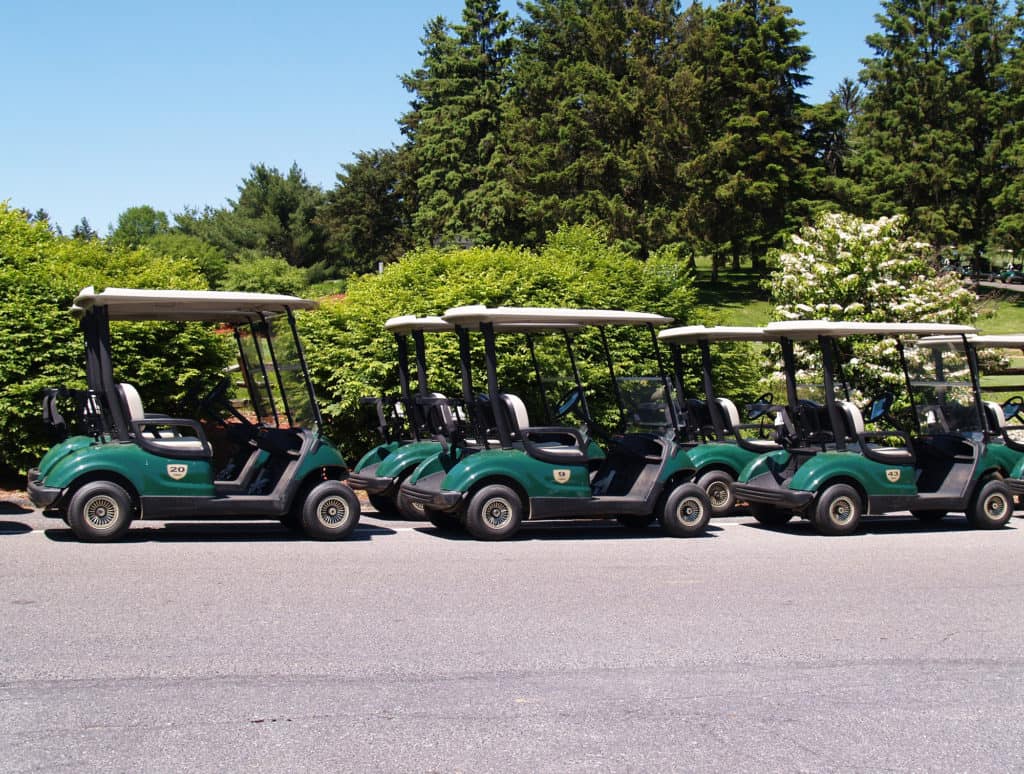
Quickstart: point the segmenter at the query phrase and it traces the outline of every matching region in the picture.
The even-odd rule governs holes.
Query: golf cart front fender
[[[117,476],[126,480],[139,492],[143,487],[143,475],[142,466],[138,465],[138,447],[131,443],[90,443],[74,447],[65,454],[53,460],[48,454],[43,460],[33,483],[37,491],[43,489],[65,491],[77,481],[86,477],[92,478],[101,475],[108,477]]]
[[[353,469],[353,473],[358,473],[369,466],[378,464],[399,448],[399,442],[391,442],[386,444],[380,444],[366,452],[356,463]]]
[[[344,458],[338,449],[330,442],[322,438],[317,438],[314,442],[314,446],[304,458],[296,473],[296,478],[301,480],[317,469],[340,469],[347,472],[348,466]]]
[[[658,480],[661,485],[672,479],[692,479],[696,473],[697,467],[689,451],[677,446],[668,453],[668,458],[662,468]]]
[[[737,478],[738,482],[745,483],[773,471],[782,471],[790,464],[790,453],[785,450],[781,450],[755,456],[742,467]]]
[[[405,473],[414,469],[426,459],[436,456],[441,450],[440,443],[436,442],[415,442],[395,447],[392,451],[382,458],[373,459],[371,463],[358,467],[350,476],[350,483],[354,488],[363,489],[372,494],[396,494],[395,488]],[[366,455],[359,463],[367,459]],[[377,447],[383,451],[384,447]]]
[[[762,455],[758,453],[745,449],[735,444],[712,442],[698,445],[686,450],[697,471],[702,471],[710,469],[724,469],[729,471],[735,476],[748,465],[754,459]]]

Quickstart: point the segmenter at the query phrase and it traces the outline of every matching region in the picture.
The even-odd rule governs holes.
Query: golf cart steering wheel
[[[222,418],[216,409],[222,409],[226,411],[245,425],[253,425],[250,421],[236,409],[227,398],[228,391],[232,384],[231,376],[225,376],[217,383],[207,396],[200,400],[199,405],[200,411],[222,423]]]
[[[749,407],[747,416],[751,419],[757,419],[765,415],[770,407],[773,403],[773,396],[769,391],[759,396]]]
[[[571,413],[575,409],[582,399],[582,389],[578,386],[573,386],[560,401],[555,411],[555,417],[560,419]]]
[[[1003,414],[1006,421],[1016,418],[1021,422],[1021,413],[1024,408],[1024,396],[1016,395],[1008,399],[1002,403]]]

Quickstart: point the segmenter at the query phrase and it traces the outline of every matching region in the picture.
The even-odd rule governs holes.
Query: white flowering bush
[[[953,273],[939,273],[928,257],[933,253],[931,246],[909,237],[904,231],[905,221],[903,217],[888,217],[869,222],[845,213],[823,213],[811,224],[788,238],[787,244],[774,255],[778,268],[770,277],[775,319],[887,322],[931,322],[971,324],[976,317],[977,298]],[[886,389],[906,393],[895,340],[869,337],[861,340],[846,339],[840,342],[844,374],[854,389],[849,397],[860,403]],[[820,380],[820,358],[816,346],[798,349],[799,364],[811,381]]]
[[[770,284],[777,320],[826,319],[836,321],[972,323],[976,316],[976,296],[952,273],[939,274],[928,257],[932,252],[930,245],[913,240],[904,234],[904,219],[900,216],[868,221],[844,213],[825,213],[818,216],[814,223],[789,237],[788,244],[774,255],[779,268],[771,275]]]

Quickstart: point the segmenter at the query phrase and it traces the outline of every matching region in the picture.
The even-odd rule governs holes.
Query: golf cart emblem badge
[[[180,464],[167,464],[167,472],[170,478],[177,481],[182,479],[187,475],[188,469],[188,465]]]
[[[567,469],[555,469],[553,472],[554,481],[559,484],[565,484],[570,480],[571,471]]]
[[[886,473],[886,477],[891,483],[895,483],[900,480],[901,475],[901,471],[898,469],[888,469],[884,472]]]

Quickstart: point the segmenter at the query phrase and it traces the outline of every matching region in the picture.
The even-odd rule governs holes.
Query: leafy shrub
[[[222,284],[223,289],[233,291],[275,293],[300,296],[304,294],[308,286],[306,271],[291,265],[283,258],[265,255],[253,250],[242,250],[235,260],[227,265]]]
[[[108,246],[99,240],[81,241],[54,236],[43,223],[29,223],[23,214],[0,202],[0,469],[7,473],[34,465],[50,442],[40,415],[41,390],[62,384],[84,388],[83,347],[78,325],[68,311],[80,290],[87,285],[198,289],[206,286],[192,262],[155,257],[147,251]],[[147,403],[147,410],[174,412],[189,389],[201,390],[215,382],[226,360],[225,340],[199,324],[113,324],[115,376],[136,384]]]
[[[358,413],[359,396],[397,392],[396,351],[393,336],[382,328],[388,318],[399,315],[439,315],[451,307],[470,304],[625,309],[660,313],[674,317],[678,325],[691,321],[695,295],[689,271],[671,256],[656,256],[642,263],[609,246],[603,230],[576,225],[553,234],[538,252],[510,246],[480,247],[450,251],[434,249],[420,250],[387,267],[382,274],[350,278],[344,299],[325,303],[319,310],[302,316],[308,358],[321,399],[322,410],[331,423],[333,434],[352,456],[372,442]],[[545,416],[535,386],[529,351],[521,334],[500,336],[501,388],[524,396],[532,416]],[[449,335],[428,335],[430,388],[452,395],[461,395],[456,337]],[[609,329],[609,345],[622,372],[654,371],[649,334],[644,330]],[[607,374],[600,353],[600,337],[591,330],[579,335],[580,368],[593,393],[607,385]],[[538,354],[545,378],[570,377],[563,346],[549,337],[538,337]],[[474,354],[474,377],[479,390],[485,382],[480,348]],[[547,385],[548,395],[555,399],[568,383]]]

